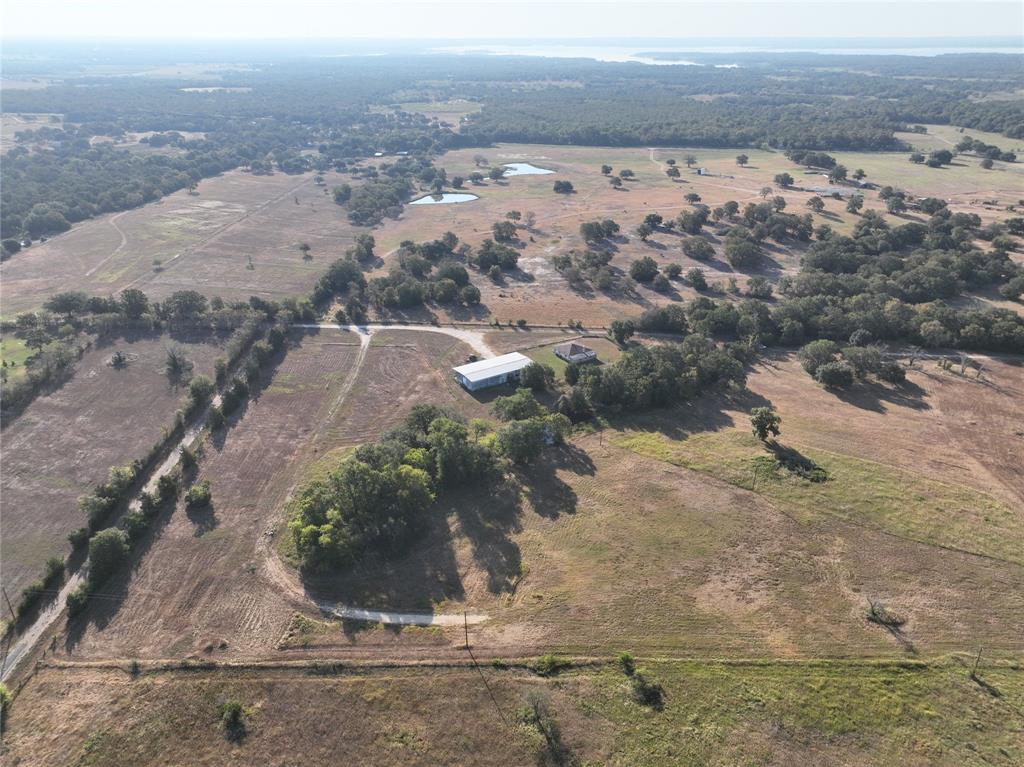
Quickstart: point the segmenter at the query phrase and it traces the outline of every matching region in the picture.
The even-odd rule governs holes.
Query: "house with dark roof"
[[[567,362],[576,363],[583,363],[597,360],[597,353],[596,351],[577,342],[572,341],[556,345],[554,349],[555,355]]]

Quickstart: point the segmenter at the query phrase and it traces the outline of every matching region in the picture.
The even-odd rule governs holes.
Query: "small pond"
[[[411,205],[453,204],[467,202],[479,199],[477,195],[466,193],[443,193],[445,194],[428,195],[420,198],[409,203]]]
[[[504,165],[506,177],[526,175],[543,175],[556,173],[555,171],[535,166],[529,163],[510,163]]]

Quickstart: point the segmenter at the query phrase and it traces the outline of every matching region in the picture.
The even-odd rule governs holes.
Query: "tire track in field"
[[[128,239],[126,233],[117,225],[117,221],[131,210],[126,210],[111,216],[108,221],[118,233],[121,238],[121,242],[110,255],[105,258],[86,272],[84,276],[89,277],[93,275],[96,271],[120,253],[127,244]]]
[[[349,375],[331,404],[326,417],[320,420],[314,433],[314,439],[318,439],[327,425],[331,423],[338,410],[347,398],[357,379],[364,363],[370,346],[372,331],[362,332],[357,331],[360,347],[355,362]]]

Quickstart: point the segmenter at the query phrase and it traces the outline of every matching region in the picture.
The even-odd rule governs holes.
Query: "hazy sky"
[[[434,2],[430,0],[383,0],[378,2],[333,0],[2,0],[3,14],[0,24],[5,38],[417,38],[642,37],[907,37],[1021,35],[1024,28],[1024,2],[932,2],[928,0],[906,0],[899,2],[820,0],[813,2],[731,2],[649,2],[575,0],[475,0],[471,2]]]

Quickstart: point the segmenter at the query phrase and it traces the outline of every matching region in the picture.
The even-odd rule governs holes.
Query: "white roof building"
[[[498,385],[517,380],[522,369],[533,363],[532,359],[518,352],[514,352],[497,357],[478,361],[453,368],[454,377],[467,389],[472,391]]]

